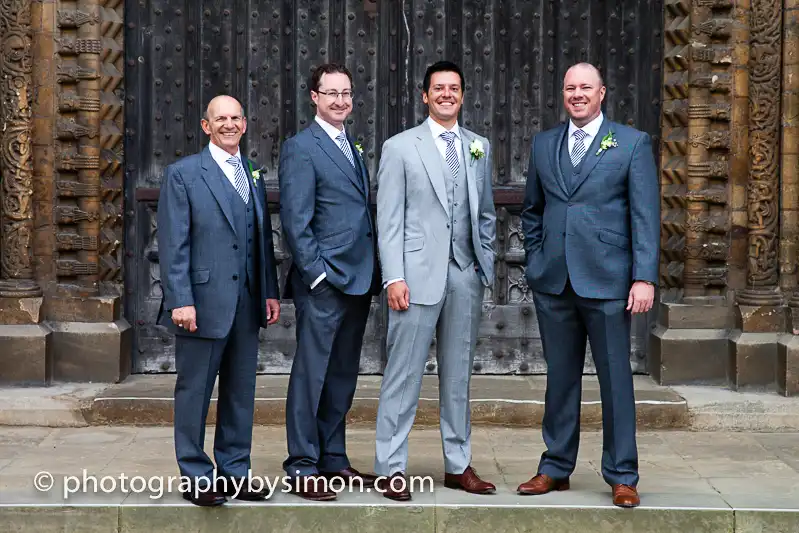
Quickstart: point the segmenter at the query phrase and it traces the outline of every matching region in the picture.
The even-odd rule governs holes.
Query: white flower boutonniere
[[[613,137],[613,133],[612,130],[602,138],[601,142],[600,147],[596,153],[596,155],[600,155],[601,152],[609,149],[618,146],[617,140]]]
[[[481,141],[477,139],[472,141],[469,147],[470,154],[472,155],[473,159],[479,160],[481,158],[485,155],[483,145]]]
[[[248,162],[250,169],[251,174],[253,179],[254,185],[257,185],[257,183],[260,179],[261,171],[263,171],[265,167],[262,167],[258,169],[253,169],[252,162]]]
[[[359,141],[358,143],[357,140],[354,144],[355,147],[361,156],[363,156],[363,148]]]

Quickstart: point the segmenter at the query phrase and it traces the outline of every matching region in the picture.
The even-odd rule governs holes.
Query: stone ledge
[[[110,387],[83,408],[83,414],[91,425],[171,425],[173,421],[173,407],[174,375],[134,375],[124,382]],[[525,377],[513,376],[473,376],[471,390],[472,424],[530,427],[540,426],[544,411],[546,376]],[[664,429],[685,427],[688,423],[686,402],[677,394],[665,387],[656,386],[648,376],[636,376],[636,398],[639,427],[649,429]],[[285,425],[285,395],[288,384],[288,376],[259,376],[257,384],[255,419],[257,425]],[[374,427],[378,405],[381,376],[360,376],[349,420],[350,424]],[[425,375],[415,425],[423,427],[437,427],[439,423],[439,410],[437,377]],[[581,428],[589,429],[601,427],[601,405],[597,380],[593,375],[584,377]],[[214,423],[216,418],[215,400],[209,411],[209,423]]]

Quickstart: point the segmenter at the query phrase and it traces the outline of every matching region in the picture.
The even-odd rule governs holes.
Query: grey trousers
[[[461,474],[471,462],[470,382],[484,289],[474,265],[462,270],[450,260],[444,296],[436,305],[411,304],[406,311],[389,311],[387,346],[388,360],[382,381],[376,427],[376,474],[388,476],[398,472],[406,473],[408,458],[408,437],[414,421],[420,394],[423,373],[434,334],[437,342],[436,349],[439,383],[440,425],[446,473]]]

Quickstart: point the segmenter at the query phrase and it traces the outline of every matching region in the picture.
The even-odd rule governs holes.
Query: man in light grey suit
[[[437,339],[437,354],[440,391],[440,424],[444,453],[446,486],[482,494],[496,491],[492,484],[480,479],[470,465],[471,457],[469,387],[484,290],[494,280],[495,213],[492,190],[492,168],[489,141],[459,126],[457,119],[463,100],[464,76],[457,65],[442,61],[430,66],[425,74],[423,100],[428,106],[429,118],[418,126],[395,136],[384,142],[378,175],[377,215],[378,239],[383,277],[387,286],[389,310],[387,347],[388,359],[381,387],[376,434],[376,474],[387,477],[379,488],[389,499],[406,500],[411,498],[405,478],[409,434],[417,409],[424,368],[434,334]]]
[[[525,239],[527,281],[533,292],[547,368],[547,382],[543,434],[547,450],[541,455],[537,475],[517,488],[520,494],[539,494],[569,488],[569,478],[574,469],[578,452],[582,373],[586,350],[586,338],[590,341],[601,392],[604,434],[601,475],[611,487],[615,506],[637,507],[638,459],[635,436],[636,424],[634,390],[629,360],[631,314],[647,312],[652,306],[658,275],[660,208],[658,177],[649,134],[605,119],[600,109],[606,91],[599,71],[590,64],[577,64],[568,70],[563,81],[563,101],[570,118],[569,122],[536,135],[532,142],[522,220]]]
[[[174,436],[177,458],[181,475],[192,479],[192,490],[184,493],[184,498],[203,506],[223,504],[227,495],[246,500],[263,500],[267,492],[251,490],[249,479],[259,335],[259,329],[277,321],[280,311],[276,264],[273,248],[272,230],[263,181],[253,175],[250,162],[240,152],[239,143],[247,125],[241,104],[230,96],[219,96],[210,101],[201,124],[211,142],[199,153],[183,158],[167,167],[158,205],[159,264],[163,294],[161,314],[166,324],[175,335],[175,358],[177,373],[174,404],[175,416]],[[219,378],[216,431],[214,445],[215,465],[204,451],[205,424],[217,374]],[[215,474],[226,480],[217,484]]]

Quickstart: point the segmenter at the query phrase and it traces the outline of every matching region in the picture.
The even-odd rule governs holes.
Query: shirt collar
[[[315,115],[315,120],[330,137],[334,140],[342,131],[346,131],[343,127],[339,129],[323,119],[319,115]]]
[[[226,163],[231,156],[228,152],[216,145],[211,141],[208,146],[211,154],[215,161],[219,163]],[[241,162],[241,153],[238,147],[235,157],[237,157]]]
[[[583,127],[579,128],[570,120],[568,133],[570,138],[577,129],[581,129],[587,134],[592,137],[595,137],[598,133],[602,123],[604,119],[604,115],[601,111],[599,115],[594,119]]]
[[[449,130],[448,130],[430,117],[428,117],[427,122],[431,130],[434,139],[439,137],[443,132],[450,131],[454,132],[457,139],[461,137],[458,123],[456,122],[454,126]]]

